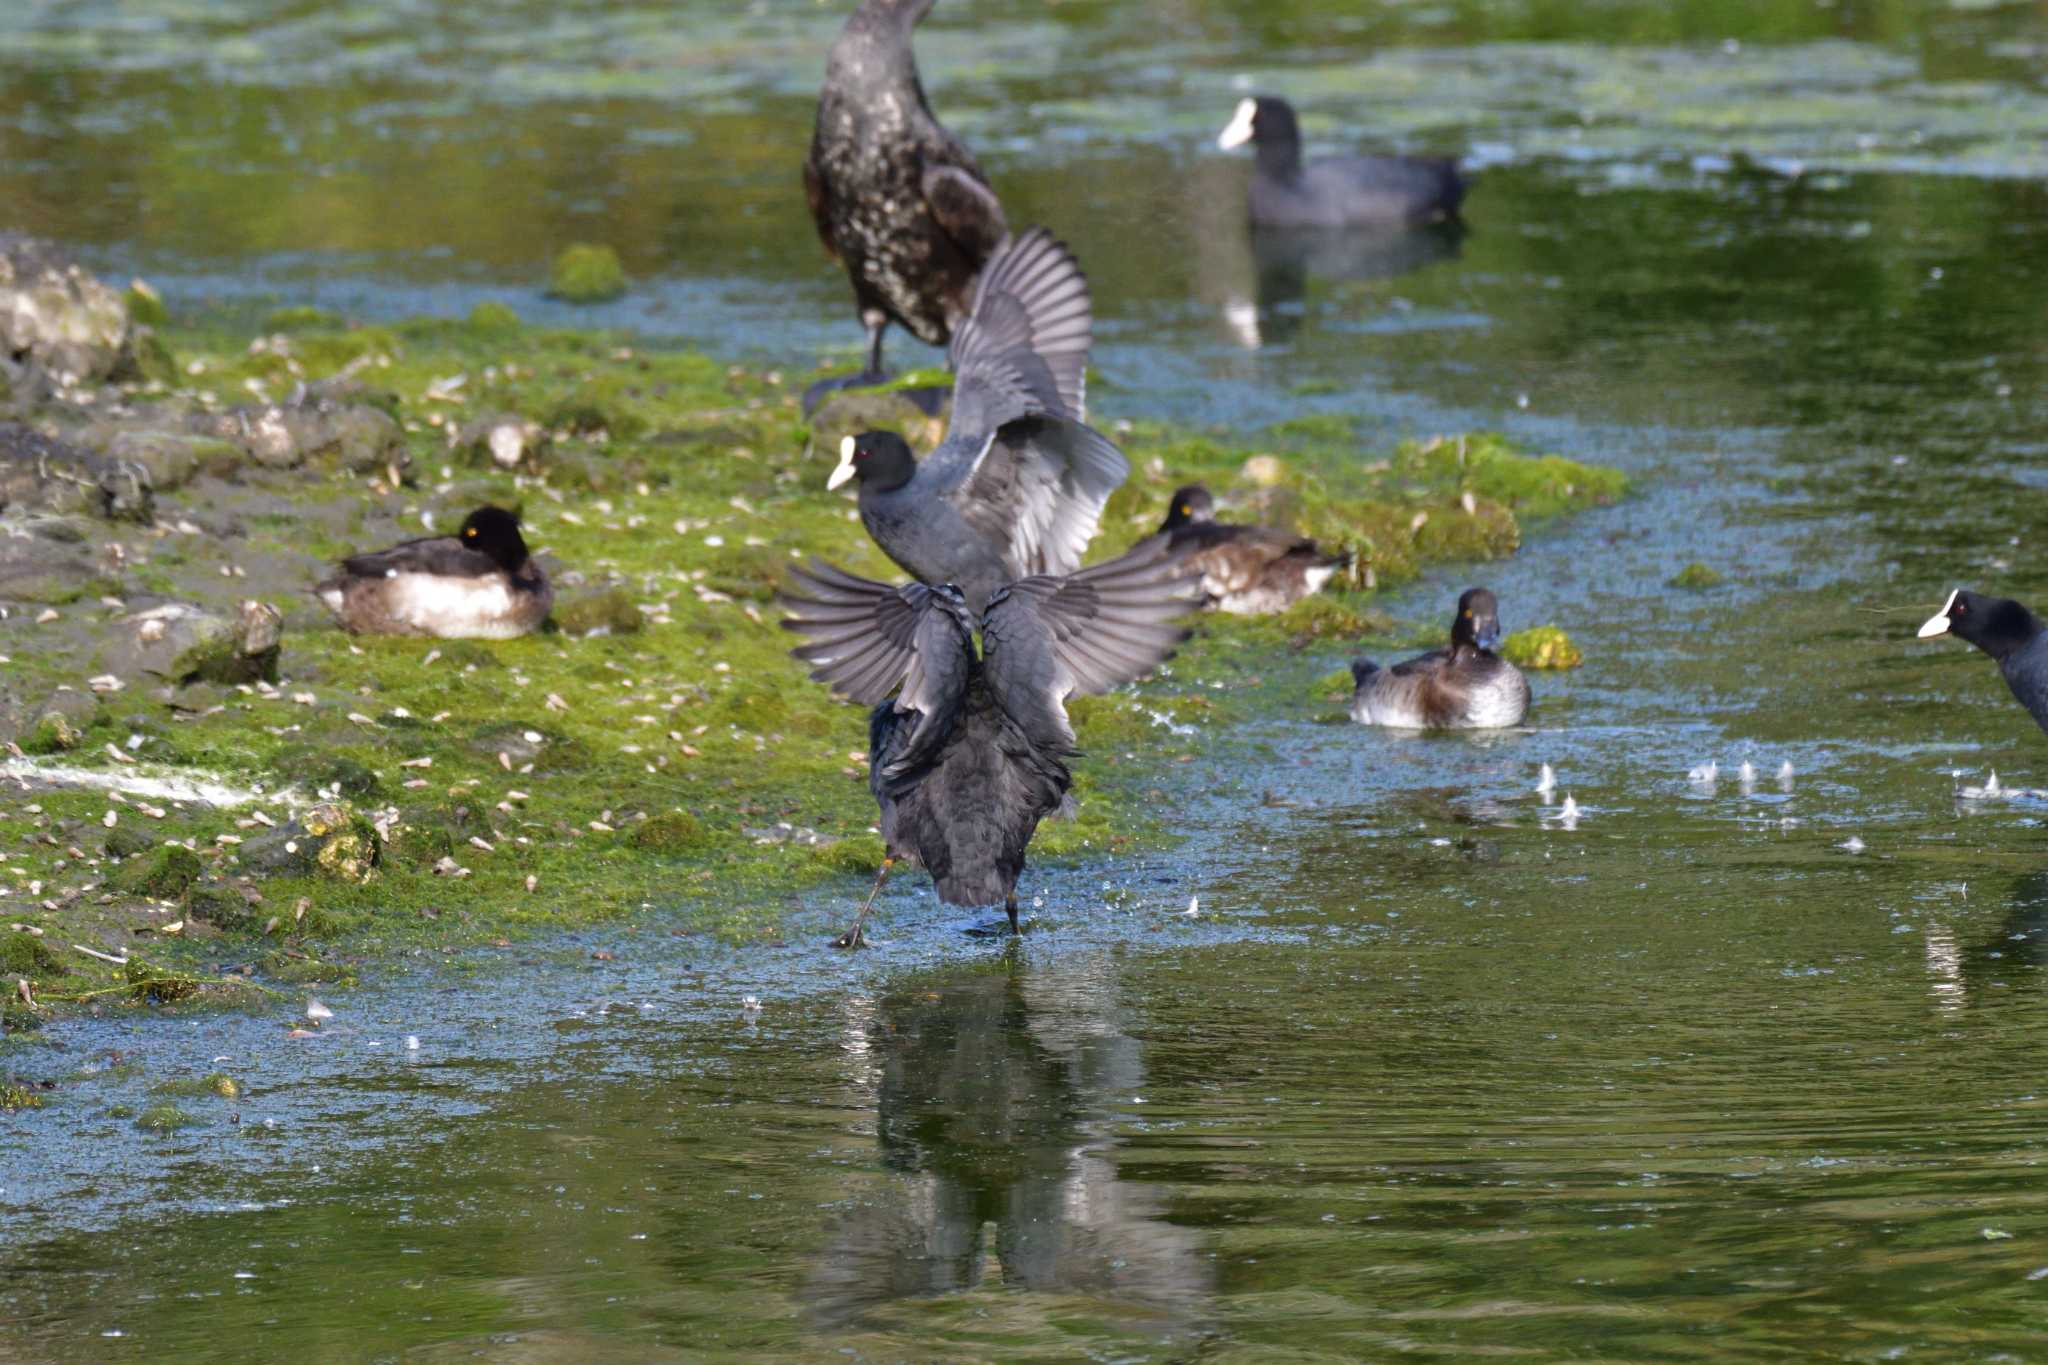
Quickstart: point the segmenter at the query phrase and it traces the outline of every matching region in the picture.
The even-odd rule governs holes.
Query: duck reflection
[[[1962,958],[1961,975],[1972,998],[1981,1000],[1987,991],[2013,986],[2048,967],[2048,871],[2032,873],[2020,878],[2009,895],[2008,906],[1998,931],[1982,943],[1969,948]]]
[[[1151,1317],[1180,1318],[1209,1291],[1209,1270],[1194,1232],[1165,1222],[1160,1198],[1149,1186],[1120,1179],[1115,1158],[1115,1110],[1141,1091],[1144,1075],[1140,1042],[1122,1030],[1115,969],[1108,959],[1062,960],[1055,971],[1033,967],[1012,953],[994,964],[918,980],[880,999],[847,1049],[866,1056],[874,1068],[882,1165],[900,1176],[883,1199],[852,1212],[837,1226],[812,1276],[810,1302],[819,1326],[836,1327],[889,1300],[967,1290],[995,1282],[1024,1290],[1120,1300]]]
[[[1220,309],[1233,338],[1248,349],[1287,343],[1299,332],[1308,312],[1305,303],[1311,281],[1365,281],[1392,278],[1456,256],[1466,228],[1453,221],[1414,228],[1396,226],[1380,229],[1251,229],[1248,244],[1254,288],[1250,298],[1240,294],[1225,297]]]

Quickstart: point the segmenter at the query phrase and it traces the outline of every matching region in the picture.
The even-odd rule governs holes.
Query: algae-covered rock
[[[60,514],[82,514],[149,524],[153,519],[153,490],[148,471],[139,465],[103,456],[69,442],[51,438],[21,423],[0,423],[0,511],[23,509]]]
[[[322,793],[331,793],[356,801],[368,800],[381,794],[382,784],[376,772],[355,758],[315,745],[290,745],[278,751],[270,770],[282,780]]]
[[[839,392],[823,403],[811,417],[811,450],[813,458],[838,461],[842,438],[870,430],[894,430],[922,457],[945,437],[945,408],[936,416],[929,415],[910,398],[900,391],[854,389]]]
[[[101,659],[106,671],[125,677],[149,675],[177,686],[196,681],[232,684],[275,679],[281,638],[281,614],[268,604],[249,599],[241,602],[232,618],[189,603],[169,603],[129,616],[118,623]]]
[[[154,287],[140,278],[133,278],[123,298],[131,323],[138,325],[161,329],[169,324],[168,309]]]
[[[180,845],[167,844],[156,847],[155,852],[125,861],[108,879],[109,888],[116,892],[169,901],[183,898],[202,874],[202,865],[195,852]]]
[[[499,413],[484,417],[465,426],[458,435],[456,450],[472,463],[493,466],[501,469],[531,471],[546,453],[549,438],[547,430],[539,424],[512,414]]]
[[[34,981],[67,975],[68,970],[55,950],[39,936],[23,931],[0,931],[0,988],[12,992],[14,979],[25,978]]]
[[[185,909],[188,918],[212,925],[224,932],[241,932],[255,930],[267,916],[260,915],[256,906],[234,886],[218,883],[200,883],[192,887],[186,897]]]
[[[47,754],[72,749],[84,742],[86,734],[100,718],[101,708],[98,696],[66,687],[60,687],[54,691],[36,711],[17,742],[24,751],[33,754]]]
[[[80,440],[111,459],[139,467],[146,473],[153,491],[160,492],[179,488],[200,472],[226,473],[242,461],[243,453],[239,445],[221,438],[187,431],[105,424],[81,433]]]
[[[687,811],[671,811],[653,815],[636,825],[628,836],[628,842],[635,848],[656,853],[675,854],[687,852],[702,846],[705,841],[705,832],[696,817]]]
[[[584,637],[633,633],[643,629],[644,617],[631,594],[620,588],[614,587],[576,596],[555,606],[552,617],[562,631],[573,636]]]
[[[1725,580],[1721,573],[1700,562],[1693,562],[1688,564],[1668,581],[1669,586],[1680,589],[1703,590],[1721,585]]]
[[[125,860],[148,852],[157,845],[157,840],[152,834],[132,823],[123,823],[108,831],[102,842],[102,851],[111,858]]]
[[[511,306],[499,300],[484,300],[475,305],[468,317],[467,324],[474,331],[491,334],[515,331],[522,325],[519,316]]]
[[[290,469],[315,460],[349,472],[367,472],[407,463],[402,427],[385,409],[347,386],[307,385],[285,402],[249,405],[195,419],[196,430],[236,442],[254,462],[269,468]]]
[[[8,997],[0,1007],[0,1032],[13,1033],[33,1031],[42,1028],[44,1020],[40,1011],[16,997]],[[4,1101],[0,1101],[0,1108],[6,1107]]]
[[[159,1134],[173,1132],[197,1123],[198,1119],[172,1101],[164,1101],[147,1107],[136,1116],[135,1125],[144,1131]]]
[[[1583,654],[1563,629],[1554,625],[1544,625],[1515,632],[1504,640],[1500,649],[1501,656],[1520,667],[1532,669],[1570,669],[1583,663]]]
[[[551,270],[549,293],[570,303],[592,303],[610,301],[626,293],[627,279],[616,251],[611,246],[579,243],[564,248],[556,257]]]
[[[15,1082],[0,1083],[0,1111],[9,1111],[40,1107],[43,1102],[39,1094],[28,1087]]]
[[[363,883],[373,876],[383,848],[375,824],[345,803],[329,802],[310,807],[285,825],[243,845],[240,857],[246,867],[264,875],[320,875],[351,883]]]
[[[0,234],[0,353],[70,384],[115,377],[126,361],[130,314],[123,298],[52,245],[17,233]]]

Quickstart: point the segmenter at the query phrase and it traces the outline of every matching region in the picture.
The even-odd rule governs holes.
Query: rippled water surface
[[[338,1001],[335,1035],[284,1051],[274,1019],[82,1022],[59,1040],[90,1079],[45,1110],[0,1119],[0,1358],[1061,1358],[2036,1358],[2048,1333],[2048,1113],[2039,1054],[2048,1030],[2048,804],[1960,797],[1962,785],[2048,786],[2048,746],[1981,655],[1911,632],[1959,581],[2046,603],[2048,22],[2030,6],[945,4],[919,37],[934,102],[979,148],[1015,219],[1049,221],[1076,244],[1098,288],[1100,413],[1251,425],[1314,410],[1355,416],[1368,454],[1400,434],[1484,428],[1637,475],[1636,497],[1534,534],[1514,561],[1425,581],[1387,606],[1429,624],[1477,573],[1500,593],[1509,626],[1556,620],[1586,649],[1583,669],[1539,678],[1531,729],[1490,739],[1413,739],[1341,724],[1334,649],[1227,660],[1206,673],[1227,726],[1155,782],[1188,834],[1171,852],[1029,872],[1043,931],[1005,946],[959,936],[914,877],[883,897],[882,946],[852,962],[816,946],[862,888],[833,888],[788,948],[733,950],[673,937],[659,917],[454,981],[429,973]],[[315,299],[363,315],[459,310],[496,296],[536,319],[547,256],[577,237],[616,242],[640,286],[592,319],[807,368],[858,343],[842,277],[816,254],[795,177],[834,7],[151,0],[0,7],[0,221],[75,241],[99,267],[147,274],[184,310]],[[1460,150],[1483,167],[1465,233],[1297,250],[1248,242],[1235,212],[1246,167],[1207,142],[1251,83],[1298,95],[1318,145]],[[150,1140],[103,1112],[144,1087],[106,1059],[140,1046],[202,1071],[221,1056],[251,1092],[205,1126]],[[1574,826],[1532,790],[1545,762],[1582,811]],[[1667,586],[1692,561],[1726,575],[1705,592]]]

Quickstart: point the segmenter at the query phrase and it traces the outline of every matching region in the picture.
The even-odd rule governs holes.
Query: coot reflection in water
[[[2007,909],[1996,933],[1966,951],[1961,968],[1965,992],[1973,1002],[1982,1003],[1990,992],[2021,986],[2048,968],[2048,870],[2021,876],[2010,893]]]
[[[895,1175],[884,1196],[847,1214],[833,1231],[812,1272],[807,1298],[817,1326],[836,1328],[891,1300],[972,1290],[996,1279],[1012,1290],[1089,1296],[1126,1305],[1162,1332],[1184,1328],[1213,1289],[1200,1234],[1164,1221],[1162,1196],[1149,1185],[1119,1179],[1113,1136],[1117,1108],[1143,1092],[1142,1044],[1121,1028],[1118,971],[1110,958],[1063,959],[1056,974],[1011,954],[998,962],[908,979],[881,998],[849,1044],[877,1065],[877,1130],[883,1167]]]
[[[1237,342],[1248,348],[1287,343],[1301,330],[1310,282],[1364,282],[1395,278],[1458,257],[1468,229],[1460,220],[1411,227],[1394,225],[1342,229],[1250,227],[1245,245],[1255,283],[1255,299],[1225,301],[1224,316]]]

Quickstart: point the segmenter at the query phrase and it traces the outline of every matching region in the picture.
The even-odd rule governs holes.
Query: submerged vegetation
[[[803,678],[772,599],[788,563],[814,553],[878,578],[898,576],[861,530],[851,498],[823,490],[833,455],[798,411],[798,383],[696,354],[644,350],[618,335],[523,330],[506,309],[471,318],[364,327],[299,310],[256,339],[170,327],[177,385],[134,379],[115,397],[138,410],[121,438],[151,473],[147,518],[42,517],[88,564],[75,584],[0,622],[0,738],[12,741],[6,780],[28,794],[0,809],[0,905],[13,929],[0,942],[30,999],[197,1001],[243,996],[230,964],[279,982],[345,979],[361,956],[462,944],[674,906],[694,931],[777,939],[796,892],[871,875],[881,855],[865,774],[866,715]],[[1042,828],[1035,857],[1075,856],[1168,836],[1133,793],[1158,789],[1160,767],[1202,742],[1190,723],[1227,708],[1197,685],[1249,642],[1342,645],[1387,624],[1368,597],[1435,560],[1495,558],[1517,548],[1524,520],[1616,498],[1619,474],[1520,451],[1498,436],[1456,436],[1373,450],[1339,417],[1246,434],[1139,424],[1118,429],[1135,473],[1110,503],[1097,556],[1149,534],[1175,485],[1200,478],[1235,516],[1292,524],[1354,557],[1348,579],[1271,622],[1208,618],[1165,678],[1073,707],[1082,745],[1077,816]],[[452,526],[486,500],[517,508],[559,587],[552,627],[501,643],[347,637],[305,591],[336,556]],[[231,616],[246,599],[274,609],[282,630],[242,674],[167,669],[127,654],[140,609],[176,600]],[[293,443],[265,458],[234,411],[277,412]],[[35,414],[40,427],[79,443],[112,441],[60,402]]]

